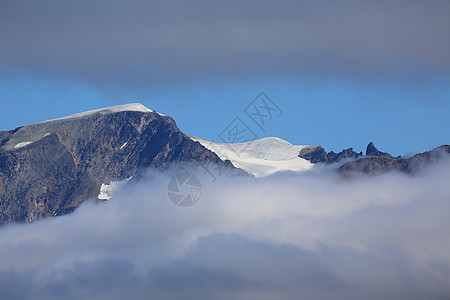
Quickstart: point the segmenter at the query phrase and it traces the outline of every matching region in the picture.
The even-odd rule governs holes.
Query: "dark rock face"
[[[353,148],[344,149],[344,150],[338,153],[331,151],[328,153],[320,146],[313,146],[307,147],[302,149],[299,154],[299,157],[306,159],[314,163],[324,163],[329,164],[339,162],[344,159],[351,158],[357,158],[363,155],[354,151],[353,152]]]
[[[405,167],[401,160],[388,157],[380,157],[374,156],[372,157],[367,157],[356,160],[345,164],[338,168],[338,172],[342,174],[357,170],[368,174],[377,173],[383,173],[393,169],[397,170],[401,170]]]
[[[310,146],[312,147],[307,147],[301,150],[299,154],[299,157],[306,159],[314,163],[323,163],[330,164],[339,162],[345,159],[355,159],[360,158],[364,156],[362,152],[358,153],[353,150],[353,148],[344,149],[344,150],[338,153],[331,151],[328,153],[320,146]],[[366,148],[366,156],[383,157],[388,157],[392,158],[391,154],[379,151],[374,145],[371,141]]]
[[[389,154],[384,152],[379,151],[374,145],[373,142],[370,142],[367,147],[366,150],[366,156],[370,156],[387,157],[393,157]]]
[[[21,127],[13,131],[0,132],[0,224],[11,222],[31,222],[41,218],[70,213],[84,201],[90,198],[97,198],[101,184],[128,178],[145,168],[165,169],[176,162],[202,162],[215,163],[222,167],[233,169],[233,165],[228,161],[223,161],[214,153],[206,149],[199,143],[192,140],[179,130],[173,119],[153,112],[123,111],[114,113],[100,112],[77,118],[57,120]]]
[[[324,150],[322,146],[310,146],[312,147],[307,147],[302,149],[299,154],[299,157],[306,159],[312,162],[313,163],[317,163],[321,162],[326,163],[327,161],[327,152]]]
[[[394,170],[410,174],[414,174],[428,165],[438,162],[439,160],[449,156],[450,152],[450,145],[444,145],[427,152],[417,154],[407,159],[389,157],[385,156],[379,157],[365,157],[345,164],[338,168],[338,172],[345,175],[351,175],[351,173],[357,171],[369,174],[379,173],[383,173]]]
[[[366,157],[361,153],[357,153],[351,148],[345,149],[338,153],[331,151],[328,153],[320,146],[313,146],[302,149],[299,154],[299,157],[309,160],[313,163],[321,163],[330,164],[337,163],[345,159],[354,159],[342,165],[336,170],[341,174],[350,176],[353,172],[357,171],[369,174],[383,173],[394,170],[411,174],[415,173],[426,166],[436,162],[450,153],[450,145],[444,145],[430,151],[418,154],[410,158],[406,159],[399,157],[394,158],[389,154],[378,150],[371,141],[366,148]]]
[[[328,164],[340,162],[341,160],[349,158],[357,158],[363,155],[354,151],[353,152],[353,148],[347,148],[349,149],[344,149],[344,150],[338,153],[334,153],[333,151],[329,152],[327,156],[327,162]]]

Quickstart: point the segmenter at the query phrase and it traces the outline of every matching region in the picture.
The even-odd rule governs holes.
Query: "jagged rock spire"
[[[389,157],[393,157],[388,153],[382,152],[380,151],[375,147],[373,142],[370,142],[367,147],[366,150],[366,156],[374,156]]]

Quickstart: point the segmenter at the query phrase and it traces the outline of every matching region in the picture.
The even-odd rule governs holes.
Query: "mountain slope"
[[[12,131],[0,132],[0,224],[8,222],[31,222],[40,218],[69,213],[86,200],[90,198],[97,198],[102,184],[129,178],[141,170],[147,168],[164,169],[177,162],[209,162],[218,164],[228,168],[234,168],[230,162],[223,161],[214,153],[192,140],[180,131],[172,118],[154,112],[139,104],[133,104],[102,109],[31,125],[20,127]]]

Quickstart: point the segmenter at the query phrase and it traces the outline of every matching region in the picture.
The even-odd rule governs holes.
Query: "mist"
[[[202,193],[197,203],[189,207],[178,207],[171,202],[167,193],[168,184],[176,169],[165,172],[150,172],[142,180],[130,183],[105,202],[88,201],[81,205],[73,214],[40,221],[32,224],[12,224],[0,228],[0,293],[4,299],[284,299],[443,299],[450,296],[450,217],[450,162],[446,160],[413,176],[393,172],[376,176],[358,176],[352,179],[344,179],[328,169],[301,173],[282,173],[260,179],[238,176],[216,176],[214,180],[197,169],[188,170],[201,181]]]

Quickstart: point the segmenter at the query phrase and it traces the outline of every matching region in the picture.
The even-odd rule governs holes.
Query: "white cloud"
[[[150,173],[144,181],[129,186],[105,203],[85,203],[74,214],[27,225],[11,225],[0,229],[0,293],[9,299],[270,299],[317,299],[444,298],[450,296],[450,239],[448,214],[450,210],[450,164],[446,162],[414,177],[394,173],[346,181],[327,171],[297,175],[287,173],[260,179],[221,176],[215,184],[199,173],[204,192],[198,203],[188,208],[175,207],[167,198],[166,189],[170,178],[168,174]]]

